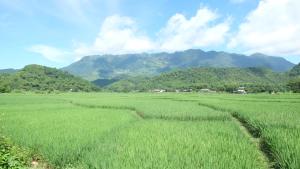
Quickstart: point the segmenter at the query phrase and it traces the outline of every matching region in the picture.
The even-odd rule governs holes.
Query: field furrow
[[[0,96],[1,134],[9,138],[14,144],[27,150],[32,154],[38,155],[53,168],[82,168],[86,169],[93,168],[117,169],[148,168],[200,168],[204,169],[217,168],[229,168],[233,169],[248,168],[284,168],[295,169],[299,168],[299,123],[298,104],[294,103],[297,97],[292,95],[290,100],[295,100],[291,103],[282,101],[278,98],[271,98],[277,102],[258,102],[259,96],[211,95],[181,94],[149,94],[143,93],[137,94],[89,93],[59,94],[44,95],[32,94],[12,94]],[[263,100],[267,100],[266,96],[262,96]]]

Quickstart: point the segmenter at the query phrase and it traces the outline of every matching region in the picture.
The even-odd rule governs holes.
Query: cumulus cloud
[[[236,48],[242,51],[247,51],[248,53],[259,52],[265,53],[271,55],[300,55],[300,14],[299,10],[300,2],[299,0],[282,0],[278,1],[270,0],[261,0],[258,6],[255,10],[248,14],[245,21],[239,27],[239,29],[235,36],[232,38],[228,46],[231,48]]]
[[[77,42],[71,52],[67,52],[63,50],[44,45],[36,45],[31,48],[30,51],[39,53],[50,60],[55,61],[59,61],[64,60],[71,55],[73,60],[77,60],[86,55],[105,54],[115,54],[136,53],[147,52],[170,51],[185,50],[185,49],[201,47],[211,47],[215,45],[223,44],[226,38],[230,26],[230,22],[227,18],[225,21],[218,21],[219,17],[217,13],[205,7],[201,7],[193,17],[187,18],[182,14],[175,14],[169,19],[164,27],[159,30],[156,37],[151,38],[139,30],[138,26],[134,19],[126,16],[113,15],[106,18],[103,22],[96,38],[93,43],[83,43]]]
[[[216,23],[218,16],[216,12],[212,11],[207,8],[203,7],[198,10],[195,16],[188,19],[182,14],[176,14],[170,18],[165,27],[161,30],[159,34],[160,40],[160,46],[161,50],[173,51],[178,50],[182,50],[190,48],[199,47],[206,47],[223,44],[229,30],[230,24],[229,20],[224,21],[219,23]]]
[[[218,18],[218,14],[204,7],[198,10],[195,16],[194,16],[189,19],[181,14],[176,14],[169,19],[166,24],[158,33],[156,38],[152,39],[145,35],[139,30],[135,21],[131,18],[117,15],[106,18],[103,23],[100,31],[93,45],[89,46],[85,44],[81,44],[75,51],[77,55],[96,54],[101,54],[105,53],[114,54],[133,53],[155,51],[172,51],[198,47],[207,47],[224,43],[224,41],[229,30],[229,20],[219,23],[215,23]]]
[[[113,54],[134,53],[149,51],[155,49],[155,43],[148,37],[139,31],[137,28],[136,22],[131,18],[122,16],[115,15],[106,18],[103,23],[101,27],[100,31],[97,37],[92,45],[81,44],[75,51],[76,55],[99,54]]]
[[[28,50],[32,52],[37,53],[41,55],[47,59],[51,61],[58,62],[64,62],[71,58],[71,53],[69,52],[64,51],[50,46],[44,45],[35,45],[31,47]]]

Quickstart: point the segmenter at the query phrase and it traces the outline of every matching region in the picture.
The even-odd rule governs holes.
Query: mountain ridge
[[[263,67],[272,69],[273,71],[282,72],[290,70],[295,65],[281,57],[270,56],[258,53],[253,54],[248,56],[240,54],[223,52],[223,51],[205,51],[198,49],[190,49],[183,51],[179,51],[171,53],[164,52],[156,53],[124,54],[120,55],[97,55],[85,56],[80,60],[62,69],[70,73],[91,81],[99,79],[110,79],[121,78],[124,76],[153,76],[176,69],[206,67],[236,67],[240,68],[253,67]]]

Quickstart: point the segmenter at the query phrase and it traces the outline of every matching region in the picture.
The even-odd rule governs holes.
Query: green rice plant
[[[160,168],[200,168],[205,169],[218,168],[230,169],[250,168],[267,168],[266,162],[261,159],[260,153],[244,134],[240,132],[239,127],[230,121],[221,122],[219,121],[203,121],[199,122],[177,121],[155,120],[149,120],[145,121],[138,121],[107,136],[102,143],[97,146],[88,154],[84,158],[82,168],[118,168],[123,169],[153,168],[151,169]]]
[[[220,110],[225,110],[237,114],[244,119],[248,123],[255,127],[258,133],[257,133],[259,137],[263,138],[264,145],[269,149],[265,151],[272,151],[268,154],[274,163],[274,167],[295,169],[300,168],[300,118],[300,95],[295,95],[285,94],[283,95],[251,95],[247,96],[233,95],[229,95],[224,98],[220,96],[214,96],[209,99],[201,96],[197,99],[201,105],[205,104],[209,107],[213,107]]]
[[[22,109],[22,105],[17,106],[13,103],[0,110],[4,115],[2,121],[2,133],[11,138],[16,144],[27,148],[38,154],[42,154],[52,166],[64,167],[74,164],[81,159],[84,154],[90,151],[101,137],[103,137],[113,129],[121,127],[138,119],[132,111],[124,110],[94,109],[89,109],[76,106],[69,103],[53,103],[55,104],[47,102],[38,104],[33,103],[31,106],[25,105]],[[32,97],[36,97],[37,103],[43,97],[29,96]]]
[[[275,95],[249,95],[209,94],[201,95],[194,93],[189,94],[167,93],[160,94],[146,93],[79,93],[39,94],[27,93],[23,94],[6,94],[0,95],[0,121],[1,133],[11,139],[14,143],[42,156],[53,168],[268,168],[267,163],[258,147],[243,132],[238,124],[233,121],[231,115],[234,114],[259,131],[258,137],[262,138],[263,144],[271,153],[276,162],[276,166],[280,168],[299,168],[300,147],[299,143],[299,125],[300,95],[293,94]]]
[[[96,106],[103,107],[109,107],[118,109],[119,108],[131,109],[136,111],[145,118],[166,119],[189,120],[227,120],[231,117],[227,112],[216,111],[206,107],[201,107],[196,103],[189,102],[183,103],[179,103],[175,101],[169,100],[158,99],[152,95],[148,94],[141,95],[139,94],[124,95],[118,96],[106,94],[101,94],[100,97],[98,93],[98,95],[88,96],[84,96],[79,99],[71,99],[73,103],[79,104],[92,107],[98,107]]]

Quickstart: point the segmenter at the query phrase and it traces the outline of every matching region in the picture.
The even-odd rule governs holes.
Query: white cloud
[[[124,17],[116,15],[105,18],[103,23],[101,27],[100,31],[94,43],[90,46],[85,44],[81,44],[75,51],[76,55],[102,54],[113,54],[134,53],[148,51],[155,49],[155,45],[150,38],[140,32],[137,28],[135,21],[129,17]]]
[[[300,55],[300,11],[299,13],[300,1],[298,0],[261,0],[257,8],[249,14],[246,18],[245,22],[239,26],[239,30],[235,36],[231,40],[228,46],[231,48],[236,48],[242,51],[247,51],[247,53],[260,52],[265,53],[271,55],[280,55],[284,56],[291,55]]]
[[[182,14],[176,14],[170,18],[165,27],[161,30],[159,34],[160,38],[160,46],[161,50],[173,51],[178,50],[182,50],[190,48],[199,47],[207,47],[217,45],[219,45],[223,43],[229,30],[229,26],[230,24],[228,20],[224,21],[225,22],[215,23],[218,18],[217,13],[212,11],[207,8],[203,7],[198,10],[195,16],[188,19]]]
[[[160,30],[156,39],[152,39],[142,33],[138,30],[136,22],[132,18],[115,15],[106,18],[102,25],[99,33],[93,45],[81,44],[75,50],[76,56],[81,56],[95,54],[116,54],[133,53],[157,51],[170,51],[181,50],[198,47],[207,47],[224,43],[224,41],[229,29],[229,20],[219,23],[215,23],[218,18],[218,14],[204,7],[198,10],[195,16],[188,19],[182,14],[176,14],[169,19],[165,27]]]
[[[198,10],[195,16],[188,19],[182,14],[176,14],[169,19],[165,26],[158,33],[156,38],[152,39],[139,30],[136,22],[132,18],[124,16],[114,15],[106,18],[102,24],[99,32],[93,43],[90,44],[77,42],[74,46],[72,52],[68,52],[53,47],[42,45],[32,46],[31,51],[39,53],[50,60],[55,61],[65,60],[67,58],[77,60],[86,55],[107,54],[116,54],[135,53],[161,51],[174,51],[200,47],[210,47],[215,45],[219,45],[224,43],[227,34],[229,30],[229,19],[222,22],[217,22],[219,17],[216,12],[212,11],[204,7]]]
[[[41,55],[47,59],[51,61],[58,62],[64,62],[70,59],[72,53],[64,51],[50,46],[44,45],[35,45],[31,47],[28,50],[32,52],[37,53]]]

